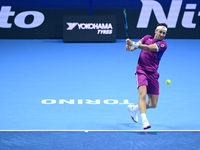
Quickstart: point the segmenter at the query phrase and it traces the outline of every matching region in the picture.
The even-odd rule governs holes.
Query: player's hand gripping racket
[[[126,9],[123,10],[124,18],[124,25],[126,34],[126,38],[128,38],[128,27],[127,16]]]

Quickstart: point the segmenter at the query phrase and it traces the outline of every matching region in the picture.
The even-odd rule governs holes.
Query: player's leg
[[[144,86],[140,86],[138,89],[139,95],[139,99],[138,104],[141,115],[143,113],[147,114],[146,113],[146,101],[147,87],[143,85]]]
[[[136,78],[137,86],[139,94],[139,98],[138,105],[129,105],[128,108],[129,112],[130,110],[131,116],[134,122],[136,122],[135,119],[136,117],[137,119],[137,113],[139,109],[141,114],[143,125],[143,129],[147,129],[151,127],[148,122],[147,118],[146,117],[146,96],[147,92],[148,80],[145,72],[141,70],[137,72],[136,73]]]
[[[147,93],[146,87],[148,84],[147,78],[144,71],[140,71],[138,74],[136,71],[136,80],[138,91],[141,91],[139,92],[139,96],[141,100],[141,95],[140,93],[144,93],[144,94],[146,98],[146,91]],[[138,105],[128,105],[128,109],[131,115],[132,120],[137,123],[138,121],[138,113],[139,109]],[[142,100],[145,101],[145,100],[146,99]],[[145,104],[140,104],[143,105]],[[142,108],[144,111],[143,107]]]
[[[159,95],[152,94],[148,94],[148,101],[146,101],[146,109],[152,108],[156,108],[157,107],[158,99]]]
[[[159,95],[152,94],[148,94],[148,99],[146,102],[146,94],[147,90],[146,86],[143,86],[139,87],[139,101],[138,103],[142,119],[143,127],[145,129],[147,129],[151,127],[146,117],[146,109],[152,108],[156,108],[157,106],[158,101],[158,97]]]
[[[146,114],[147,105],[146,104],[146,98],[147,90],[147,86],[141,86],[138,88],[139,94],[139,100],[138,104],[142,120],[143,125],[143,129],[146,129],[151,128],[151,127],[147,119]]]
[[[147,89],[148,99],[149,100],[145,101],[145,105],[146,107],[143,106],[144,111],[142,112],[141,113],[142,120],[143,124],[143,128],[146,129],[150,128],[151,127],[146,117],[146,109],[150,108],[154,108],[156,107],[158,102],[159,88],[159,81],[158,83],[159,74],[157,73],[153,74],[149,74],[147,75],[148,77],[148,84]]]

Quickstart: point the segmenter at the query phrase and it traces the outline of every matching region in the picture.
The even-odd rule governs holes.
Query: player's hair
[[[157,27],[160,26],[165,26],[167,29],[168,27],[166,23],[159,23],[158,22]]]

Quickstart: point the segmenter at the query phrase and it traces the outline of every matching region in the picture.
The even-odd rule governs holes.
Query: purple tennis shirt
[[[155,44],[157,48],[157,52],[148,51],[144,50],[141,51],[140,56],[138,60],[137,70],[143,70],[151,72],[157,72],[158,66],[159,68],[159,63],[163,54],[167,48],[167,45],[165,41],[163,40],[159,41],[152,36],[150,35],[146,35],[139,41],[140,43],[148,45]]]

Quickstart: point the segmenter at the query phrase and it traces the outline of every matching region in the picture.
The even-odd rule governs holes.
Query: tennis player
[[[138,111],[140,111],[141,116],[143,125],[143,129],[147,129],[151,127],[146,116],[146,109],[152,108],[156,108],[158,102],[159,92],[159,85],[158,78],[159,80],[159,75],[158,71],[159,63],[163,55],[167,48],[167,43],[163,40],[166,35],[168,26],[164,23],[159,23],[156,28],[154,36],[147,35],[143,37],[140,41],[136,42],[133,41],[129,39],[126,39],[126,51],[133,51],[137,49],[137,48],[142,49],[138,60],[138,64],[136,70],[136,76],[137,86],[139,93],[139,98],[138,105],[128,105],[128,109],[131,115],[133,121],[137,123],[138,121]],[[146,100],[146,95],[148,95],[148,100]]]

